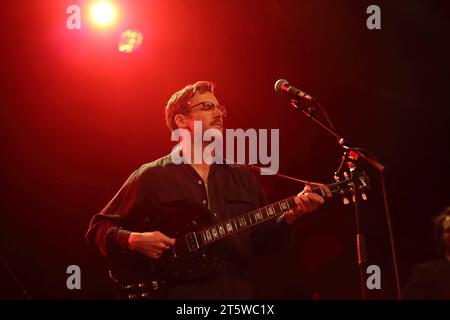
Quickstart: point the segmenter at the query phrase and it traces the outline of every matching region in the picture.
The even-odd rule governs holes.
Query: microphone
[[[294,87],[289,84],[287,80],[283,79],[279,79],[275,84],[274,88],[277,93],[285,93],[292,97],[292,98],[299,99],[307,100],[313,102],[317,102],[317,100],[313,97],[309,95],[301,90]]]

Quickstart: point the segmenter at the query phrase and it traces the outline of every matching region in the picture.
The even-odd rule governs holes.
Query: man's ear
[[[188,122],[186,117],[182,114],[177,114],[174,119],[176,124],[177,124],[178,128],[188,128]]]

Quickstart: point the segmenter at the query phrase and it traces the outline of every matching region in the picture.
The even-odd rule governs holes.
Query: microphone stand
[[[355,216],[356,238],[357,258],[358,264],[358,268],[360,279],[360,288],[363,301],[367,299],[367,294],[366,289],[364,285],[364,268],[366,265],[367,260],[366,255],[366,248],[364,236],[361,230],[360,196],[364,196],[364,199],[367,199],[364,194],[358,194],[359,190],[353,182],[353,188],[354,192],[353,199]],[[345,178],[347,174],[344,170],[345,163],[349,169],[351,176],[357,171],[357,164],[359,160],[358,155],[353,153],[353,151],[349,152],[345,151],[344,150],[341,162],[337,170],[334,175],[336,181],[338,181],[342,172]],[[348,199],[344,199],[344,205],[349,203]]]
[[[32,299],[28,292],[21,282],[9,266],[5,259],[1,256],[0,257],[0,262],[14,282],[17,286],[24,298],[28,300],[32,300]]]
[[[335,174],[335,178],[339,175],[342,170],[345,163],[350,164],[349,167],[351,173],[355,172],[357,161],[361,158],[365,159],[369,165],[379,172],[381,183],[385,210],[391,249],[396,285],[397,296],[398,300],[402,300],[400,285],[396,254],[395,250],[394,241],[391,223],[391,217],[389,209],[384,178],[384,174],[385,166],[380,163],[371,152],[362,148],[351,146],[348,141],[337,133],[331,121],[322,106],[316,101],[310,101],[321,109],[330,126],[324,124],[314,116],[316,109],[313,105],[303,106],[299,105],[298,100],[292,98],[291,103],[295,110],[301,111],[310,119],[316,123],[337,139],[340,146],[343,150],[343,155],[341,163]],[[361,295],[363,300],[367,300],[366,288],[364,278],[364,266],[366,262],[366,252],[364,238],[361,230],[360,207],[358,188],[354,188],[353,201],[354,205],[356,232],[356,242],[358,265],[360,280]]]

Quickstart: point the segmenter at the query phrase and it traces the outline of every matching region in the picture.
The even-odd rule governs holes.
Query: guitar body
[[[166,217],[164,222],[159,220],[157,230],[171,237],[176,239],[175,246],[166,251],[160,259],[155,260],[138,253],[129,252],[115,253],[109,256],[110,264],[110,277],[117,284],[119,291],[119,298],[135,300],[140,299],[163,299],[169,289],[179,282],[185,282],[194,281],[207,276],[215,271],[218,260],[214,257],[215,243],[220,240],[232,236],[241,231],[282,215],[286,211],[297,207],[294,196],[244,214],[222,221],[213,221],[213,214],[202,205],[191,205],[180,212],[171,214]],[[359,195],[369,190],[369,178],[361,171],[346,180],[327,185],[333,196],[338,197],[354,196],[356,190]],[[312,192],[326,196],[320,187],[312,187]],[[139,232],[154,230],[145,228]]]
[[[148,257],[140,253],[128,252],[115,253],[109,256],[110,278],[116,283],[120,299],[138,300],[143,299],[163,299],[169,289],[178,282],[187,282],[197,280],[213,273],[217,264],[217,259],[213,256],[214,245],[200,248],[195,243],[196,238],[189,237],[195,232],[212,224],[212,215],[209,210],[197,206],[189,208],[163,223],[157,230],[177,240],[174,247],[168,250],[157,260]],[[194,246],[189,245],[194,241]]]

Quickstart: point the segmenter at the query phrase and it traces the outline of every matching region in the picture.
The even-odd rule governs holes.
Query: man
[[[448,207],[438,215],[434,220],[434,236],[438,255],[442,257],[438,260],[434,260],[422,263],[415,266],[411,277],[403,292],[403,298],[408,299],[421,299],[430,300],[428,299],[450,300],[450,207]]]
[[[132,174],[109,204],[98,214],[94,216],[87,234],[88,243],[98,247],[102,255],[112,255],[118,252],[137,252],[154,260],[160,259],[163,254],[175,245],[175,239],[160,231],[164,226],[182,218],[183,213],[190,208],[207,208],[212,220],[217,222],[255,210],[266,205],[266,198],[254,174],[245,167],[231,164],[210,164],[206,161],[177,164],[173,162],[175,151],[165,157],[143,166]],[[323,197],[311,192],[311,188],[307,185],[294,200],[298,207],[285,213],[277,220],[267,222],[260,227],[250,229],[218,242],[214,254],[219,262],[214,272],[209,276],[191,281],[176,283],[165,296],[166,299],[249,299],[254,297],[247,273],[247,267],[251,253],[259,253],[285,245],[292,224],[300,213],[306,213],[316,210],[324,201]],[[214,93],[213,83],[202,81],[188,86],[172,95],[166,107],[166,121],[170,130],[185,129],[194,136],[195,123],[201,122],[203,132],[209,129],[223,130],[223,120],[226,114],[225,108],[221,107]],[[191,158],[195,145],[188,149],[191,154],[183,154],[183,157]],[[327,196],[331,196],[330,191],[324,186]],[[194,144],[192,140],[183,142]]]

